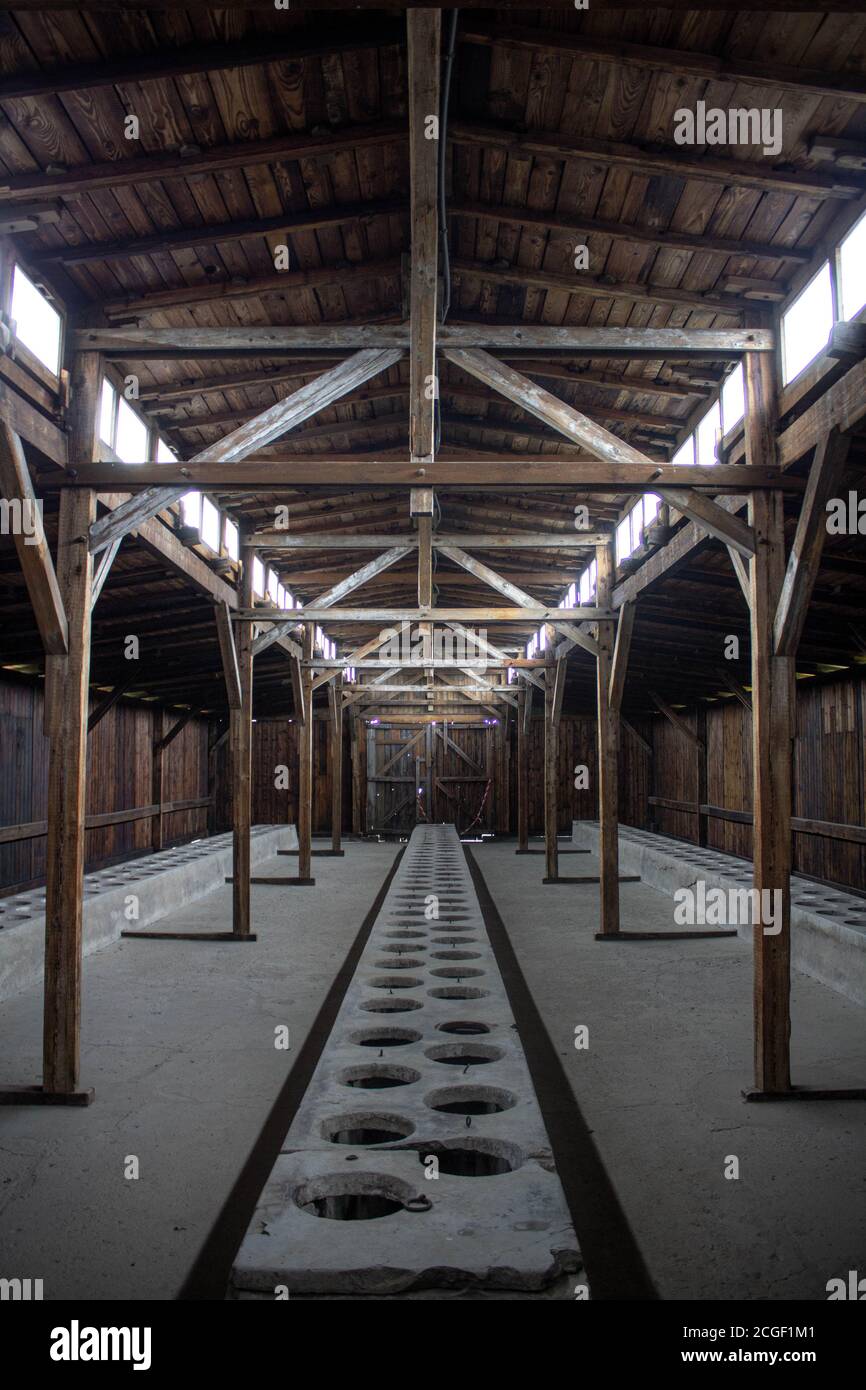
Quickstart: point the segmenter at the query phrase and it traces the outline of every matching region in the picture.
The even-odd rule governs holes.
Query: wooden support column
[[[774,655],[774,623],[783,589],[786,562],[782,495],[759,489],[751,495],[748,517],[756,538],[756,551],[750,565],[753,765],[753,883],[760,904],[766,892],[774,904],[774,923],[765,927],[760,918],[754,927],[754,1042],[755,1092],[772,1094],[790,1092],[790,901],[792,788],[791,783],[794,695],[794,657]],[[747,463],[752,466],[773,466],[776,461],[776,399],[772,360],[750,352],[745,354],[745,434]]]
[[[550,624],[545,627],[547,664],[546,668],[544,736],[544,815],[546,882],[555,882],[558,878],[558,844],[557,839],[558,817],[558,725],[555,712],[556,684],[555,674],[557,667],[554,650],[555,630]]]
[[[709,816],[700,809],[709,803],[708,788],[707,712],[705,707],[698,705],[696,713],[698,743],[697,750],[697,776],[696,801],[698,809],[697,816],[697,844],[704,848],[708,842],[708,832]]]
[[[68,656],[51,656],[54,706],[49,753],[43,1055],[43,1100],[53,1096],[69,1103],[89,1103],[93,1092],[79,1090],[85,804],[92,564],[86,539],[95,516],[95,494],[89,490],[62,490],[57,560],[58,584],[68,624]]]
[[[235,648],[240,690],[240,706],[230,707],[230,734],[233,822],[233,869],[232,874],[233,906],[232,933],[236,938],[251,938],[251,781],[252,759],[253,626],[250,622],[236,625]],[[245,607],[254,605],[253,582],[254,551],[242,548],[242,568],[240,580],[240,601]]]
[[[328,688],[331,723],[330,737],[331,793],[332,843],[331,850],[333,855],[341,855],[342,811],[342,779],[343,727],[342,692],[339,684],[340,676],[335,676]]]
[[[151,848],[155,853],[163,849],[163,803],[166,799],[164,784],[164,739],[166,732],[166,714],[161,708],[155,707],[153,711],[152,738],[151,803],[155,809],[151,821]]]
[[[531,715],[533,692],[533,686],[527,682],[523,682],[518,697],[519,705],[517,725],[517,813],[518,853],[528,852],[529,824],[529,732],[531,725]]]
[[[309,665],[305,664],[302,675],[306,716],[305,722],[299,728],[298,820],[297,828],[299,849],[299,861],[298,876],[300,881],[312,882],[311,863],[312,798],[313,743],[314,729],[312,693],[311,687],[312,675]],[[314,638],[314,624],[308,622],[304,626],[303,650],[305,663],[312,661]]]
[[[355,711],[351,709],[350,718],[350,742],[352,785],[352,834],[361,836],[364,832],[363,803],[363,782],[361,771],[360,719]]]
[[[597,625],[598,656],[597,663],[598,771],[600,889],[600,936],[616,935],[620,929],[618,833],[618,769],[619,711],[611,707],[610,692],[614,642],[614,622],[602,619]],[[609,543],[596,547],[597,571],[597,606],[610,607],[614,581],[615,563],[613,545]]]

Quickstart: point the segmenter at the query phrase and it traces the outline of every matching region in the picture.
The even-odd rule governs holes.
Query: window
[[[633,552],[641,545],[642,539],[643,511],[642,503],[638,499],[638,503],[634,506],[629,514],[631,529],[631,546]]]
[[[237,561],[239,558],[239,531],[237,525],[227,518],[225,521],[224,539],[226,552],[231,559]]]
[[[220,538],[220,514],[217,508],[207,497],[202,497],[201,529],[201,539],[210,549],[217,553],[219,552]]]
[[[100,438],[107,446],[112,446],[114,437],[114,426],[116,406],[116,393],[108,378],[103,378],[100,402],[100,415],[99,432]]]
[[[116,437],[114,447],[115,452],[122,461],[130,463],[142,462],[147,459],[148,449],[148,428],[132,409],[124,398],[119,397],[116,421]]]
[[[691,435],[680,447],[673,456],[671,460],[671,464],[682,466],[694,466],[695,458],[694,445],[695,447],[694,435]]]
[[[156,461],[159,463],[164,463],[177,462],[177,456],[169,446],[161,438],[157,438]]]
[[[661,500],[656,494],[648,493],[643,496],[643,517],[644,527],[649,527],[658,514],[661,502]]]
[[[725,381],[721,393],[722,427],[725,435],[743,419],[745,403],[744,392],[744,380],[743,367],[741,362]]]
[[[271,567],[267,571],[267,596],[276,607],[278,599],[278,591],[279,581],[276,573]]]
[[[839,250],[840,315],[844,319],[851,319],[866,303],[866,215],[863,215],[842,241]]]
[[[47,298],[16,263],[14,270],[11,303],[11,316],[15,323],[16,338],[55,376],[59,369],[62,320]]]
[[[716,446],[721,427],[721,411],[717,400],[700,422],[695,432],[695,441],[696,461],[699,466],[713,466],[716,462]]]
[[[616,558],[618,563],[628,557],[631,553],[632,549],[630,516],[626,516],[618,525],[616,531]]]
[[[201,527],[202,505],[202,495],[196,491],[192,491],[183,495],[181,499],[181,512],[184,524],[200,531]]]
[[[264,567],[261,561],[258,557],[254,557],[253,564],[253,589],[255,594],[264,598],[265,590],[265,572]]]
[[[829,261],[825,263],[782,317],[783,379],[785,385],[795,378],[822,350],[826,344],[833,324],[833,301]]]

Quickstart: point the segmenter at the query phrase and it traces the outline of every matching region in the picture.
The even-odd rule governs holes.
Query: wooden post
[[[775,922],[766,928],[760,917],[754,927],[754,1039],[755,1091],[770,1094],[790,1091],[790,958],[791,782],[794,695],[794,657],[774,655],[774,624],[785,577],[784,513],[782,495],[760,490],[751,495],[748,517],[756,536],[756,553],[750,564],[753,768],[753,885],[761,905],[767,892],[775,908]],[[763,362],[757,353],[745,353],[746,414],[745,433],[747,463],[752,466],[773,466],[776,461],[776,396],[772,357]]]
[[[151,803],[155,808],[151,821],[151,848],[155,853],[163,849],[163,816],[162,807],[165,800],[164,789],[164,754],[163,741],[167,728],[165,711],[156,707],[153,712],[152,733],[152,754]]]
[[[699,742],[696,749],[697,757],[697,784],[696,788],[697,818],[697,844],[704,848],[708,842],[708,828],[709,818],[707,814],[701,811],[701,807],[708,804],[708,779],[707,712],[705,707],[698,705],[696,712],[696,731]]]
[[[616,934],[620,929],[618,837],[618,765],[619,713],[610,706],[610,680],[613,660],[614,626],[612,620],[602,620],[597,623],[598,657],[597,662],[598,768],[599,844],[600,874],[600,934],[604,936]],[[615,567],[613,544],[607,543],[596,547],[597,571],[597,603],[599,607],[610,607]]]
[[[251,781],[252,761],[253,623],[237,624],[235,641],[242,703],[239,708],[230,708],[230,738],[232,779],[233,829],[233,934],[237,937],[246,938],[251,936]],[[242,548],[242,569],[240,579],[240,600],[244,607],[252,607],[254,602],[253,585],[254,551]]]
[[[528,852],[529,817],[528,813],[529,797],[529,730],[531,726],[532,686],[527,682],[523,682],[518,695],[519,706],[517,724],[517,818],[518,852]]]
[[[342,692],[338,681],[342,678],[336,675],[328,686],[331,723],[330,738],[331,791],[332,827],[332,854],[341,854],[342,810],[342,763],[343,741]]]
[[[361,774],[361,750],[359,734],[360,721],[356,712],[351,709],[350,718],[350,741],[352,784],[352,834],[361,836],[364,832],[363,805],[363,786]]]
[[[312,783],[313,745],[314,728],[312,694],[312,675],[309,665],[304,665],[303,672],[306,718],[299,730],[298,821],[299,863],[299,880],[311,879]],[[313,623],[305,623],[303,647],[305,662],[309,662],[313,657],[314,627]]]
[[[555,882],[558,877],[558,844],[557,840],[558,818],[558,727],[555,715],[555,677],[556,665],[554,654],[556,637],[554,628],[549,623],[546,627],[546,666],[544,738],[544,820],[546,867],[545,881]]]
[[[43,1065],[43,1092],[70,1095],[77,1093],[79,1079],[86,767],[92,565],[88,547],[88,529],[95,517],[95,494],[89,490],[64,489],[61,496],[58,554],[58,580],[68,623],[69,656],[52,658],[56,721],[51,731],[48,786]],[[81,1099],[92,1099],[92,1093],[84,1092]]]

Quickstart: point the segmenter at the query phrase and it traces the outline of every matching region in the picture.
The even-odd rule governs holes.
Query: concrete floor
[[[0,1276],[43,1278],[46,1298],[161,1299],[176,1297],[242,1171],[360,926],[394,861],[396,846],[348,842],[345,859],[315,858],[313,890],[253,887],[256,945],[121,941],[86,962],[82,1081],[96,1088],[97,1102],[88,1110],[0,1109]],[[863,1103],[744,1105],[739,1093],[751,1081],[751,963],[749,947],[736,940],[614,945],[596,943],[597,887],[542,886],[544,859],[514,855],[514,842],[472,846],[539,1012],[659,1295],[669,1299],[824,1299],[826,1280],[866,1266]],[[811,980],[794,976],[795,1081],[839,1085],[863,1084],[864,1011]],[[0,1009],[2,1081],[25,1083],[38,1079],[42,996],[30,989]],[[671,928],[673,899],[639,884],[622,886],[624,927]],[[229,887],[164,921],[176,929],[224,929],[231,913]],[[563,873],[592,873],[590,855],[563,860]],[[291,1051],[275,1050],[274,1029],[285,1022],[291,1031]],[[575,1051],[574,1029],[588,1024],[590,1049]],[[739,1181],[723,1177],[728,1155],[740,1159]],[[261,873],[293,872],[283,857],[261,867]],[[139,1180],[123,1177],[128,1155],[139,1157]]]
[[[752,964],[750,947],[736,938],[685,942],[597,943],[598,891],[597,886],[542,886],[544,858],[515,856],[513,844],[487,842],[472,849],[507,930],[513,949],[660,1297],[667,1299],[826,1299],[826,1281],[866,1265],[866,1102],[744,1104],[740,1092],[752,1082]],[[792,990],[794,1083],[849,1087],[866,1083],[865,1010],[795,971]],[[620,885],[623,929],[674,930],[673,899],[640,883]],[[587,854],[562,859],[562,874],[597,874],[597,858]],[[589,1026],[589,1050],[574,1050],[575,1026]],[[739,1158],[739,1180],[723,1177],[728,1155]]]
[[[120,940],[85,961],[81,1083],[96,1088],[96,1101],[87,1109],[0,1108],[0,1276],[43,1278],[45,1299],[170,1299],[176,1297],[253,1146],[349,948],[396,857],[397,846],[347,842],[345,858],[313,858],[314,888],[252,887],[255,944]],[[29,989],[0,1007],[0,1056],[4,1083],[30,1084],[40,1079],[41,990]],[[225,886],[158,924],[168,930],[223,930],[231,927],[231,888]],[[297,859],[281,857],[262,862],[257,874],[297,874]],[[276,1050],[273,1032],[280,1023],[289,1025],[291,1049]],[[139,1180],[124,1178],[128,1155],[139,1157]]]

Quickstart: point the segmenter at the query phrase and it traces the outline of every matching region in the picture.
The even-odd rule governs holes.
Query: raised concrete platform
[[[794,967],[857,1003],[866,1005],[866,901],[859,896],[792,875],[791,932],[792,963]],[[620,869],[639,874],[643,882],[672,896],[680,888],[692,887],[701,879],[708,888],[732,889],[752,887],[752,864],[747,860],[628,827],[619,827]],[[598,853],[599,824],[593,821],[574,821],[573,842]],[[752,941],[752,926],[732,922],[742,939]],[[671,930],[676,929],[671,905]]]
[[[541,1113],[465,859],[453,826],[417,827],[367,941],[333,1028],[234,1262],[231,1296],[273,1298],[279,1285],[294,1293],[385,1297],[432,1289],[510,1290],[545,1294],[555,1287],[572,1299],[582,1264]]]
[[[84,955],[90,954],[116,941],[124,929],[142,929],[223,885],[224,878],[232,869],[232,834],[228,833],[135,859],[85,876],[84,885]],[[0,999],[5,999],[43,978],[45,891],[42,887],[0,900]],[[254,826],[251,837],[251,861],[253,866],[273,856],[279,849],[297,847],[297,837],[294,825]],[[137,916],[129,917],[133,895],[137,900]]]

